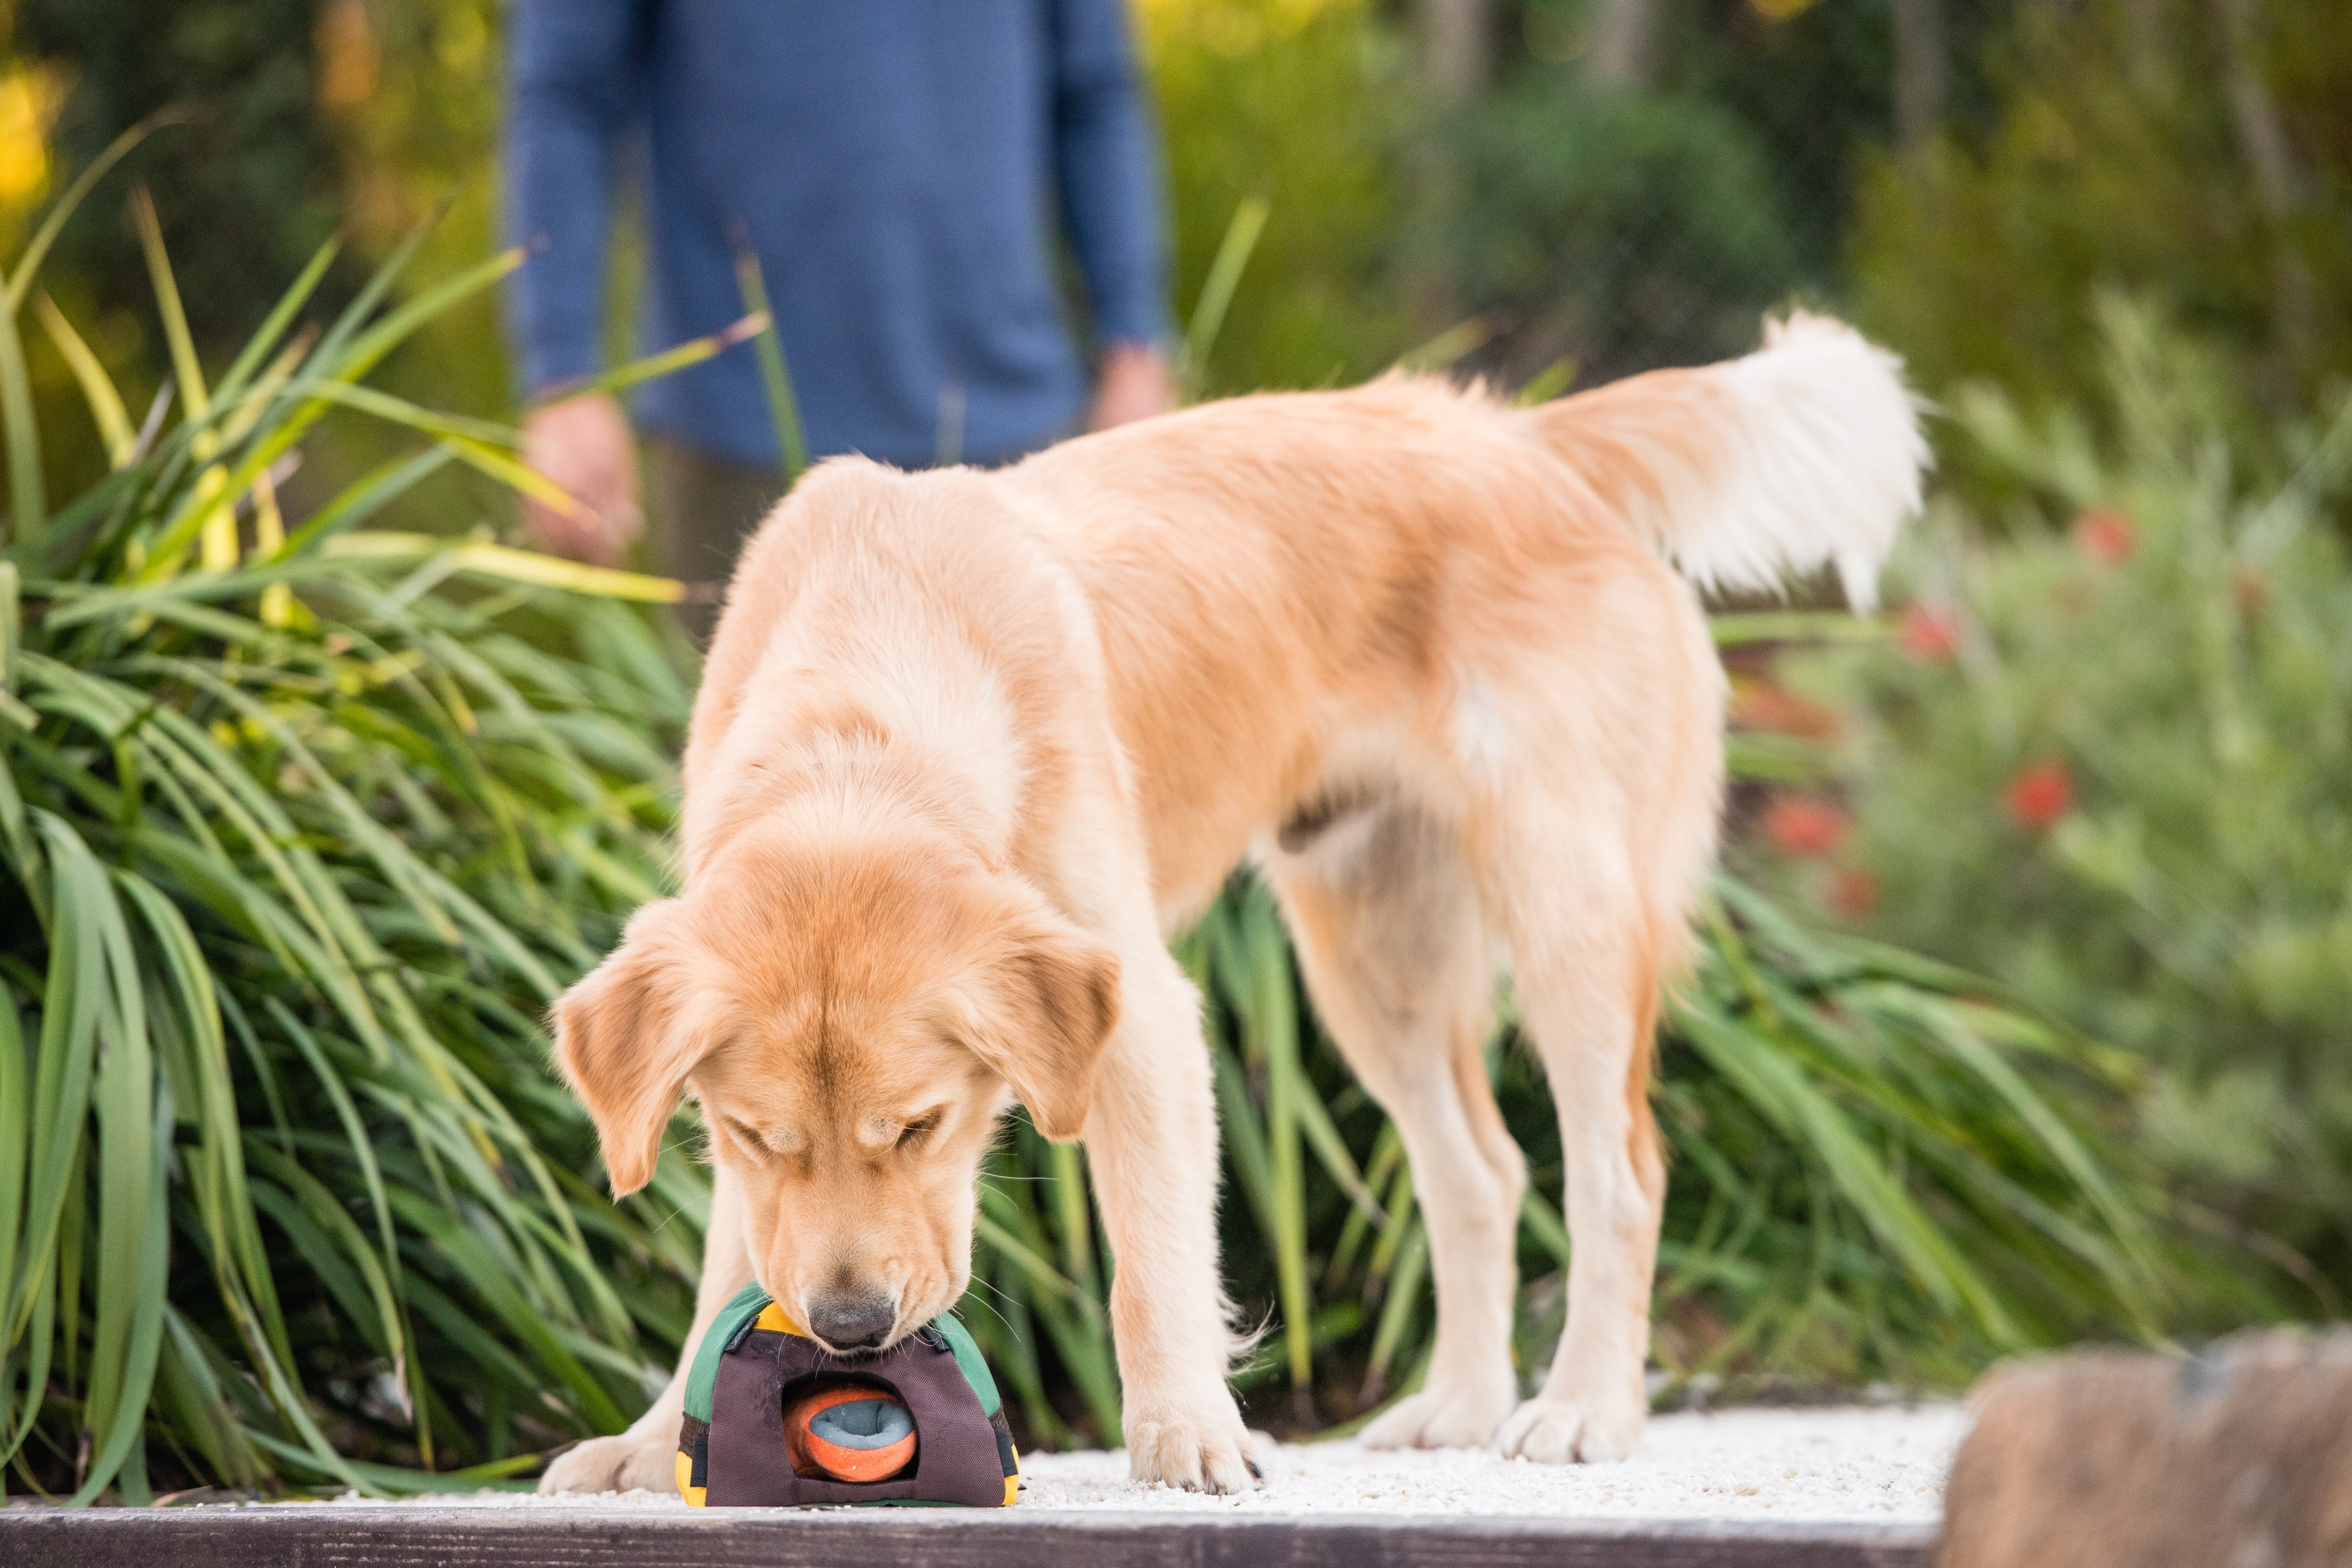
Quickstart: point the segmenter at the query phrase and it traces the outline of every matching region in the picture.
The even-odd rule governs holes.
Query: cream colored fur
[[[967,1283],[974,1173],[1001,1113],[1017,1096],[1050,1137],[1083,1137],[1117,1268],[1111,1300],[1135,1476],[1226,1491],[1250,1484],[1248,1441],[1223,1377],[1230,1342],[1216,1259],[1217,1140],[1198,999],[1163,943],[1252,855],[1281,900],[1318,1012],[1357,1073],[1399,1124],[1428,1222],[1439,1314],[1427,1384],[1370,1428],[1376,1444],[1487,1444],[1541,1461],[1622,1458],[1637,1441],[1664,1168],[1646,1092],[1656,1004],[1686,957],[1688,906],[1711,861],[1722,784],[1723,680],[1694,591],[1661,556],[1706,584],[1750,589],[1831,563],[1864,603],[1926,458],[1895,362],[1837,323],[1801,315],[1772,326],[1759,353],[1708,370],[1658,373],[1528,411],[1430,378],[1393,375],[1353,391],[1243,397],[1067,443],[1005,471],[902,474],[856,459],[823,464],[769,520],[744,556],[708,665],[686,762],[685,894],[640,913],[621,949],[558,1008],[558,1059],[597,1121],[616,1189],[642,1185],[680,1093],[699,1098],[719,1181],[695,1331],[753,1276],[799,1318],[851,1290],[889,1304],[894,1336],[953,1305]],[[1567,1329],[1540,1391],[1522,1404],[1508,1356],[1522,1160],[1504,1129],[1480,1060],[1496,966],[1505,962],[1559,1109],[1572,1251]],[[543,1490],[669,1486],[683,1373],[629,1433],[580,1446],[550,1469]]]

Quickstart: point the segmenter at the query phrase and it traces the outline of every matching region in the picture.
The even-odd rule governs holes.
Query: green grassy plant
[[[1862,325],[1905,354],[1919,384],[1940,389],[1969,378],[1995,382],[2034,419],[2108,408],[2106,335],[2088,300],[2103,287],[2165,300],[2178,323],[2231,363],[2234,392],[2221,409],[2241,462],[2267,458],[2265,437],[2289,413],[2310,405],[2352,366],[2352,141],[2342,135],[2342,106],[2352,94],[2352,35],[2334,0],[2259,0],[2225,7],[2092,1],[2008,6],[1988,55],[1990,96],[1982,124],[1948,124],[1905,151],[1864,153],[1849,245],[1853,301]],[[1956,442],[1947,467],[1980,491],[2015,478],[2011,465]]]
[[[17,1486],[74,1500],[144,1500],[159,1484],[469,1485],[512,1471],[565,1436],[608,1429],[643,1404],[646,1369],[682,1332],[703,1181],[676,1154],[650,1194],[614,1205],[592,1183],[593,1140],[545,1066],[541,1014],[663,881],[674,763],[690,691],[629,599],[675,596],[674,584],[577,567],[484,542],[365,532],[369,517],[453,463],[528,487],[509,428],[426,413],[362,382],[415,328],[512,268],[503,256],[385,311],[392,267],[320,331],[296,325],[333,251],[322,251],[232,363],[208,382],[185,330],[159,227],[142,191],[134,202],[175,370],[178,417],[133,431],[114,390],[60,311],[39,316],[79,374],[110,469],[96,487],[53,509],[45,494],[17,331],[37,289],[38,240],[8,277],[0,347],[11,512],[0,581],[0,1452]],[[400,426],[421,445],[293,524],[278,513],[275,486],[311,426],[333,414]]]

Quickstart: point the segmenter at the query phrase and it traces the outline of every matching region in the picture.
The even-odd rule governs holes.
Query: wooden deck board
[[[1398,1515],[1307,1516],[900,1510],[811,1513],[758,1510],[682,1511],[577,1507],[540,1509],[415,1505],[315,1505],[68,1511],[21,1507],[0,1510],[0,1563],[9,1568],[1930,1568],[1935,1531],[1929,1526]]]

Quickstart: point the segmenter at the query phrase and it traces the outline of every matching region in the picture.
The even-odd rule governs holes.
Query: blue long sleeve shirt
[[[504,208],[509,239],[537,251],[511,281],[508,315],[527,392],[532,395],[600,369],[608,240],[617,176],[634,167],[647,223],[640,335],[648,353],[720,328],[744,313],[734,263],[735,236],[747,236],[761,262],[811,449],[918,465],[934,458],[947,420],[964,458],[982,461],[1040,446],[1076,426],[1087,386],[1055,278],[1054,223],[1067,236],[1100,340],[1157,342],[1166,334],[1160,202],[1152,140],[1121,0],[518,0],[509,12]],[[746,345],[645,386],[635,400],[639,424],[745,464],[778,461],[777,439],[751,349]]]

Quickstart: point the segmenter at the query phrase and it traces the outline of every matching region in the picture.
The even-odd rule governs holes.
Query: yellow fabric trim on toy
[[[760,1330],[778,1331],[806,1338],[806,1332],[788,1317],[779,1304],[772,1300],[761,1310],[753,1326]]]
[[[692,1460],[688,1455],[681,1453],[676,1457],[675,1477],[679,1494],[689,1506],[701,1507],[706,1506],[707,1488],[691,1485]],[[1011,1489],[1017,1485],[1017,1478],[1008,1481],[1008,1504],[1011,1500]]]

